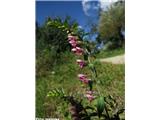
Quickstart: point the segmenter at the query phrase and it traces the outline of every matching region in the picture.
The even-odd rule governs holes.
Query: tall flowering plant
[[[77,74],[77,80],[82,83],[81,84],[85,86],[83,93],[83,98],[87,100],[89,105],[84,105],[83,102],[78,100],[75,96],[66,94],[63,89],[57,89],[53,90],[48,93],[48,96],[55,97],[60,97],[66,101],[68,101],[70,104],[69,110],[71,114],[72,120],[90,120],[97,117],[100,119],[100,118],[104,118],[106,120],[120,120],[119,115],[121,113],[125,110],[123,109],[116,109],[116,112],[109,114],[109,110],[107,107],[108,105],[113,106],[113,105],[115,101],[111,96],[107,97],[104,97],[99,90],[97,85],[96,82],[97,76],[97,72],[92,60],[91,59],[91,51],[88,46],[90,45],[84,43],[84,41],[77,35],[72,33],[74,32],[70,30],[68,30],[66,31],[68,35],[67,40],[71,47],[71,50],[75,55],[77,59],[75,62],[79,68],[81,72]],[[91,76],[85,73],[84,71],[84,67],[86,67],[87,65],[90,69],[92,74],[91,75]],[[111,101],[113,102],[108,102],[108,98]],[[93,103],[93,101],[96,101],[96,104]]]
[[[72,47],[72,52],[79,57],[79,59],[78,58],[76,61],[80,68],[80,69],[84,69],[82,68],[84,67],[89,63],[90,63],[89,57],[87,61],[86,61],[82,59],[80,59],[81,58],[82,58],[81,56],[85,54],[89,54],[87,49],[86,48],[82,48],[80,47],[80,43],[82,44],[79,40],[78,42],[78,37],[76,36],[74,36],[70,34],[68,36],[68,40]],[[87,75],[83,73],[79,73],[77,76],[78,78],[82,83],[83,84],[87,84],[89,87],[88,91],[86,88],[86,92],[84,96],[91,102],[91,101],[95,99],[94,92],[92,89],[92,84],[93,82],[91,78],[87,78],[89,77]]]

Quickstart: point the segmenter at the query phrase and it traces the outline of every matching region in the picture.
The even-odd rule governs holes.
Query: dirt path
[[[109,62],[115,64],[125,64],[125,55],[121,55],[117,56],[108,58],[99,59],[101,63],[102,62]]]

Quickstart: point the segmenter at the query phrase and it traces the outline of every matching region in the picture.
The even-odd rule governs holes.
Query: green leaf
[[[98,98],[97,103],[97,111],[99,118],[101,117],[102,113],[103,112],[105,108],[105,104],[104,97],[103,98],[102,96]]]
[[[49,91],[47,95],[47,97],[56,97],[56,93],[53,91]]]
[[[48,26],[53,25],[53,22],[52,21],[48,21],[47,24]]]
[[[48,92],[47,97],[63,97],[64,96],[64,92],[63,88],[59,89],[58,90],[57,88],[53,90]]]

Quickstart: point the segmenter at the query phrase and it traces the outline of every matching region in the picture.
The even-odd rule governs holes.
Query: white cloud
[[[93,16],[91,15],[97,14],[95,13],[99,10],[100,6],[100,1],[96,0],[83,0],[82,3],[83,8],[84,12],[87,16]]]
[[[101,9],[104,10],[106,10],[109,5],[114,2],[117,2],[119,0],[99,0],[101,5]]]
[[[91,10],[95,11],[100,9],[101,7],[102,10],[106,10],[107,9],[107,5],[108,7],[111,3],[119,1],[117,0],[82,0],[82,4],[84,12],[87,16],[90,16],[90,12]]]
[[[84,28],[80,25],[77,27],[80,29]]]

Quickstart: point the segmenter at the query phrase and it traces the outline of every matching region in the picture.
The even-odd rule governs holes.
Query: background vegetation
[[[99,34],[98,41],[101,42],[103,41],[105,44],[108,44],[108,48],[113,49],[120,47],[124,47],[125,42],[124,38],[125,24],[125,5],[124,1],[119,1],[115,3],[110,6],[109,6],[107,11],[102,11],[101,13],[100,22],[98,26]]]

